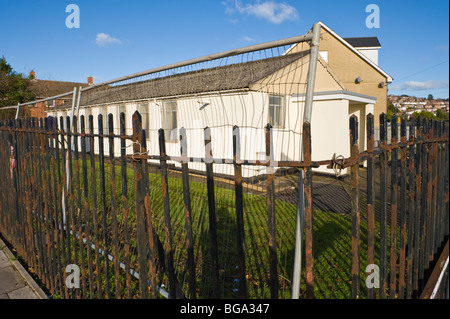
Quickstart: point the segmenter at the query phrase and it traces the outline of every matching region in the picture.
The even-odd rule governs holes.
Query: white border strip
[[[430,299],[434,299],[440,287],[441,282],[445,272],[447,269],[449,261],[449,257],[447,257],[447,258],[444,265],[436,284],[430,297]]]

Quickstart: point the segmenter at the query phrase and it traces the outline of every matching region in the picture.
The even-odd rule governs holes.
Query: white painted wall
[[[313,104],[313,108],[311,121],[312,151],[312,161],[318,161],[327,159],[331,159],[334,153],[347,157],[350,155],[350,149],[348,131],[349,133],[348,108],[348,100],[332,100],[330,101],[315,101]],[[327,173],[333,173],[333,170],[325,168],[327,166],[322,166],[314,170],[317,171]]]
[[[378,65],[378,50],[380,49],[374,48],[357,48],[358,51],[368,58],[377,65]]]
[[[178,128],[184,127],[187,132],[188,157],[205,157],[204,136],[204,127],[211,127],[211,132],[213,158],[233,159],[233,126],[238,125],[241,129],[241,158],[249,160],[265,160],[265,127],[268,121],[268,94],[260,92],[247,92],[243,91],[226,94],[214,94],[202,96],[181,98],[177,99],[177,106]],[[312,156],[314,161],[330,159],[334,153],[348,157],[349,153],[348,121],[349,115],[349,100],[338,100],[315,101],[313,105],[312,124]],[[302,131],[304,102],[293,101],[291,96],[286,96],[285,127],[281,128],[273,128],[273,140],[274,160],[298,161],[302,159]],[[147,149],[151,155],[159,155],[158,130],[162,125],[162,112],[163,100],[152,100],[148,101],[150,120],[150,132],[148,132]],[[132,115],[136,110],[139,102],[127,102],[126,107],[126,135],[132,135]],[[243,177],[250,177],[266,172],[265,167],[249,166],[243,166]],[[179,141],[166,141],[166,148],[167,154],[173,156],[180,156],[180,146]],[[107,113],[112,113],[114,117],[115,134],[119,134],[118,104],[105,107]],[[234,175],[234,169],[232,165],[214,164],[215,173]],[[103,107],[92,107],[91,111],[94,118],[94,132],[98,133],[98,124],[97,117]],[[189,168],[204,171],[206,166],[202,163],[190,163]],[[120,143],[116,138],[114,148],[117,157],[120,153]],[[132,154],[132,141],[127,141],[126,154]],[[109,141],[104,139],[105,155],[109,154]],[[317,170],[324,172],[334,173],[324,166]],[[87,115],[86,110],[82,108],[79,115]],[[62,112],[48,115],[63,116]],[[95,145],[95,152],[98,153],[98,141]],[[179,163],[172,163],[179,167]]]

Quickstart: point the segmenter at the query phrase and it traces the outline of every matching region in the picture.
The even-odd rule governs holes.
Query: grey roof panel
[[[254,61],[203,69],[146,80],[138,82],[115,86],[107,86],[85,92],[82,96],[81,106],[108,103],[113,103],[119,101],[128,101],[186,95],[247,88],[252,84],[270,75],[284,67],[309,54],[309,51],[304,51],[272,58],[268,58]]]
[[[381,47],[381,45],[377,37],[353,37],[349,38],[342,38],[351,45],[356,48],[361,47]]]

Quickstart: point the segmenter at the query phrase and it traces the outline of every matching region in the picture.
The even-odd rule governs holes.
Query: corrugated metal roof
[[[81,106],[90,105],[156,98],[160,98],[211,92],[248,88],[252,84],[303,57],[309,54],[309,51],[290,54],[277,57],[204,69],[178,74],[122,85],[101,87],[98,89],[93,89],[82,94]]]

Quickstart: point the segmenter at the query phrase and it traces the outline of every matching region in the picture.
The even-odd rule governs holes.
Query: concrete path
[[[27,272],[21,264],[16,260],[14,256],[1,239],[0,240],[0,299],[47,299],[46,295]]]

